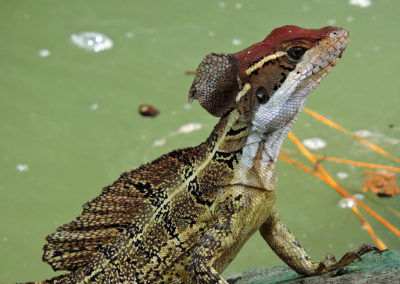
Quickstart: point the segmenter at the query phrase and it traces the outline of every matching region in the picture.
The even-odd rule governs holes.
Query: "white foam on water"
[[[50,50],[46,49],[42,49],[38,51],[38,55],[41,57],[47,57],[51,54]]]
[[[342,198],[339,202],[339,206],[344,209],[349,208],[350,208],[356,205],[356,201],[355,203],[354,199],[350,198]]]
[[[88,31],[90,32],[82,32],[78,34],[72,34],[70,37],[72,43],[79,47],[87,50],[90,51],[98,53],[99,52],[110,49],[113,47],[113,42],[110,38],[105,35],[98,32]]]
[[[20,172],[24,172],[28,171],[29,167],[27,164],[20,163],[16,165],[16,169]]]
[[[90,105],[90,109],[94,111],[98,109],[99,106],[98,103],[94,103]]]
[[[238,2],[239,3],[235,3],[235,8],[238,10],[242,8],[243,6],[243,4]]]
[[[164,138],[160,138],[158,139],[153,142],[153,146],[155,147],[159,147],[165,145],[166,143],[166,139]]]
[[[182,126],[178,129],[178,133],[182,133],[187,134],[200,129],[202,128],[202,124],[198,123],[189,123]]]
[[[316,150],[321,149],[326,147],[327,143],[327,142],[320,138],[316,137],[312,138],[305,139],[302,141],[303,145],[309,149],[314,150]]]
[[[344,179],[348,177],[350,175],[348,173],[344,172],[339,172],[338,171],[337,176],[339,179]]]
[[[236,46],[241,45],[242,44],[242,40],[238,39],[239,38],[235,38],[232,40],[232,44]]]
[[[334,19],[328,19],[327,22],[328,25],[335,25],[336,24],[336,20]]]
[[[364,8],[369,7],[372,3],[372,1],[370,0],[349,0],[349,4],[351,5],[358,6],[362,8]]]
[[[180,134],[188,134],[194,131],[198,130],[202,128],[202,124],[201,123],[193,122],[181,126],[177,131],[174,131],[168,134],[167,137],[163,137],[158,139],[154,141],[153,145],[154,147],[158,147],[162,146],[166,144],[167,139]]]

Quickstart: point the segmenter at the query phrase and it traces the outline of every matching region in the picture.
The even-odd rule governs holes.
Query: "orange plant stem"
[[[383,241],[376,235],[372,228],[366,220],[361,214],[358,210],[356,206],[352,206],[351,208],[354,214],[358,217],[369,234],[378,247],[382,250],[386,249],[387,247]],[[282,160],[288,163],[296,166],[302,170],[315,175],[322,180],[330,185],[328,181],[321,174],[306,166],[297,161],[294,160],[280,153],[279,158]]]
[[[294,165],[302,170],[306,172],[311,173],[317,176],[318,178],[323,179],[323,176],[318,172],[306,166],[299,162],[294,160],[283,154],[279,154],[279,158],[284,161],[290,164]]]
[[[296,145],[303,154],[305,156],[313,163],[316,165],[318,170],[324,178],[325,181],[329,184],[341,195],[348,198],[353,198],[357,204],[358,204],[371,215],[383,224],[397,235],[400,236],[400,230],[395,227],[366,205],[341,188],[337,183],[325,170],[320,164],[318,164],[315,158],[301,143],[293,133],[289,132],[288,136]]]
[[[366,220],[361,214],[356,206],[352,206],[351,208],[352,210],[360,220],[363,224],[364,227],[367,231],[373,240],[377,245],[380,250],[384,250],[388,248],[387,247],[385,243],[377,236],[370,225]]]
[[[321,159],[338,163],[349,164],[350,164],[362,167],[366,167],[370,168],[381,169],[390,171],[395,172],[400,172],[400,168],[381,165],[376,164],[368,163],[357,161],[348,160],[334,157],[325,156],[321,155],[314,155],[316,154],[312,155],[318,159]]]
[[[334,122],[315,112],[307,108],[304,108],[304,112],[308,114],[327,125],[336,129],[348,135],[352,136],[352,137],[368,147],[377,152],[397,162],[398,163],[400,163],[400,159],[396,157],[393,156],[381,148],[370,142],[353,133]]]
[[[315,158],[328,161],[345,164],[349,164],[358,166],[362,167],[380,169],[395,172],[400,172],[400,168],[383,165],[376,164],[357,161],[339,158],[328,156],[313,154],[312,154]],[[284,148],[282,146],[281,151],[282,152],[293,154],[299,154],[299,152],[295,150]]]

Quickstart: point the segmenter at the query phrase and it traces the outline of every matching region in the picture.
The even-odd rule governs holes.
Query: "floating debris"
[[[220,8],[224,8],[226,4],[224,3],[226,2],[220,1],[218,4],[218,5]]]
[[[354,18],[352,16],[348,16],[346,19],[347,22],[353,22]]]
[[[348,177],[350,175],[348,173],[344,172],[339,172],[338,171],[337,176],[339,179],[344,179]]]
[[[139,106],[139,113],[143,116],[155,117],[156,116],[159,114],[159,110],[153,106],[149,104],[143,104]]]
[[[236,46],[241,45],[242,44],[242,40],[238,39],[239,38],[235,38],[232,40],[232,44]]]
[[[381,197],[389,197],[394,196],[400,193],[400,191],[396,184],[396,177],[394,174],[387,172],[375,172],[367,170],[363,172],[366,179],[365,183],[361,188],[364,192],[371,191]]]
[[[192,109],[192,105],[189,103],[185,103],[183,106],[183,107],[185,110],[189,110]]]
[[[372,1],[370,0],[349,0],[349,4],[351,5],[358,6],[362,8],[364,8],[369,7],[372,3]]]
[[[113,42],[110,38],[103,34],[96,32],[81,32],[83,33],[76,34],[72,34],[70,37],[71,41],[77,46],[84,49],[95,52],[100,52],[105,50],[110,49],[113,47]]]
[[[316,138],[312,138],[304,139],[303,142],[304,146],[312,150],[316,150],[321,149],[325,147],[326,147],[327,143],[323,139],[315,137]]]
[[[211,37],[215,37],[215,32],[213,31],[209,31],[208,36]]]
[[[20,172],[24,172],[28,171],[29,168],[27,164],[24,164],[20,163],[16,165],[16,169]]]
[[[184,73],[186,75],[195,75],[196,74],[196,70],[185,70]]]
[[[349,208],[351,208],[356,205],[356,201],[352,198],[342,198],[339,202],[339,206],[344,209]]]
[[[94,103],[90,105],[90,109],[94,111],[98,109],[99,106],[98,103]]]
[[[50,51],[47,49],[42,49],[38,51],[38,55],[41,57],[48,57],[50,55]]]

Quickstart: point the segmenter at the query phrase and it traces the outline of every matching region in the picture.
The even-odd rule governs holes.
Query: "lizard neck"
[[[231,172],[230,185],[243,185],[268,190],[274,190],[276,187],[277,177],[274,166],[281,144],[289,131],[295,120],[294,120],[281,129],[267,135],[257,131],[252,125],[245,121],[241,120],[237,110],[234,110],[226,116],[222,117],[205,143],[208,150],[206,154],[212,156],[209,162],[218,163],[225,163]]]
[[[250,126],[246,123],[239,119],[239,114],[237,110],[233,110],[227,115],[221,118],[220,120],[214,128],[211,134],[206,143],[210,151],[218,152],[231,153],[238,153],[240,157],[246,142],[247,138],[250,134],[251,130]]]

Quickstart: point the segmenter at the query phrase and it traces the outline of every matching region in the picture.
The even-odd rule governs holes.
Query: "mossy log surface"
[[[287,266],[281,266],[247,271],[241,274],[233,276],[227,279],[230,284],[260,283],[300,283],[304,284],[329,283],[400,283],[400,250],[388,250],[381,253],[369,253],[363,256],[361,261],[357,261],[340,270],[318,276],[305,277],[298,274]]]

